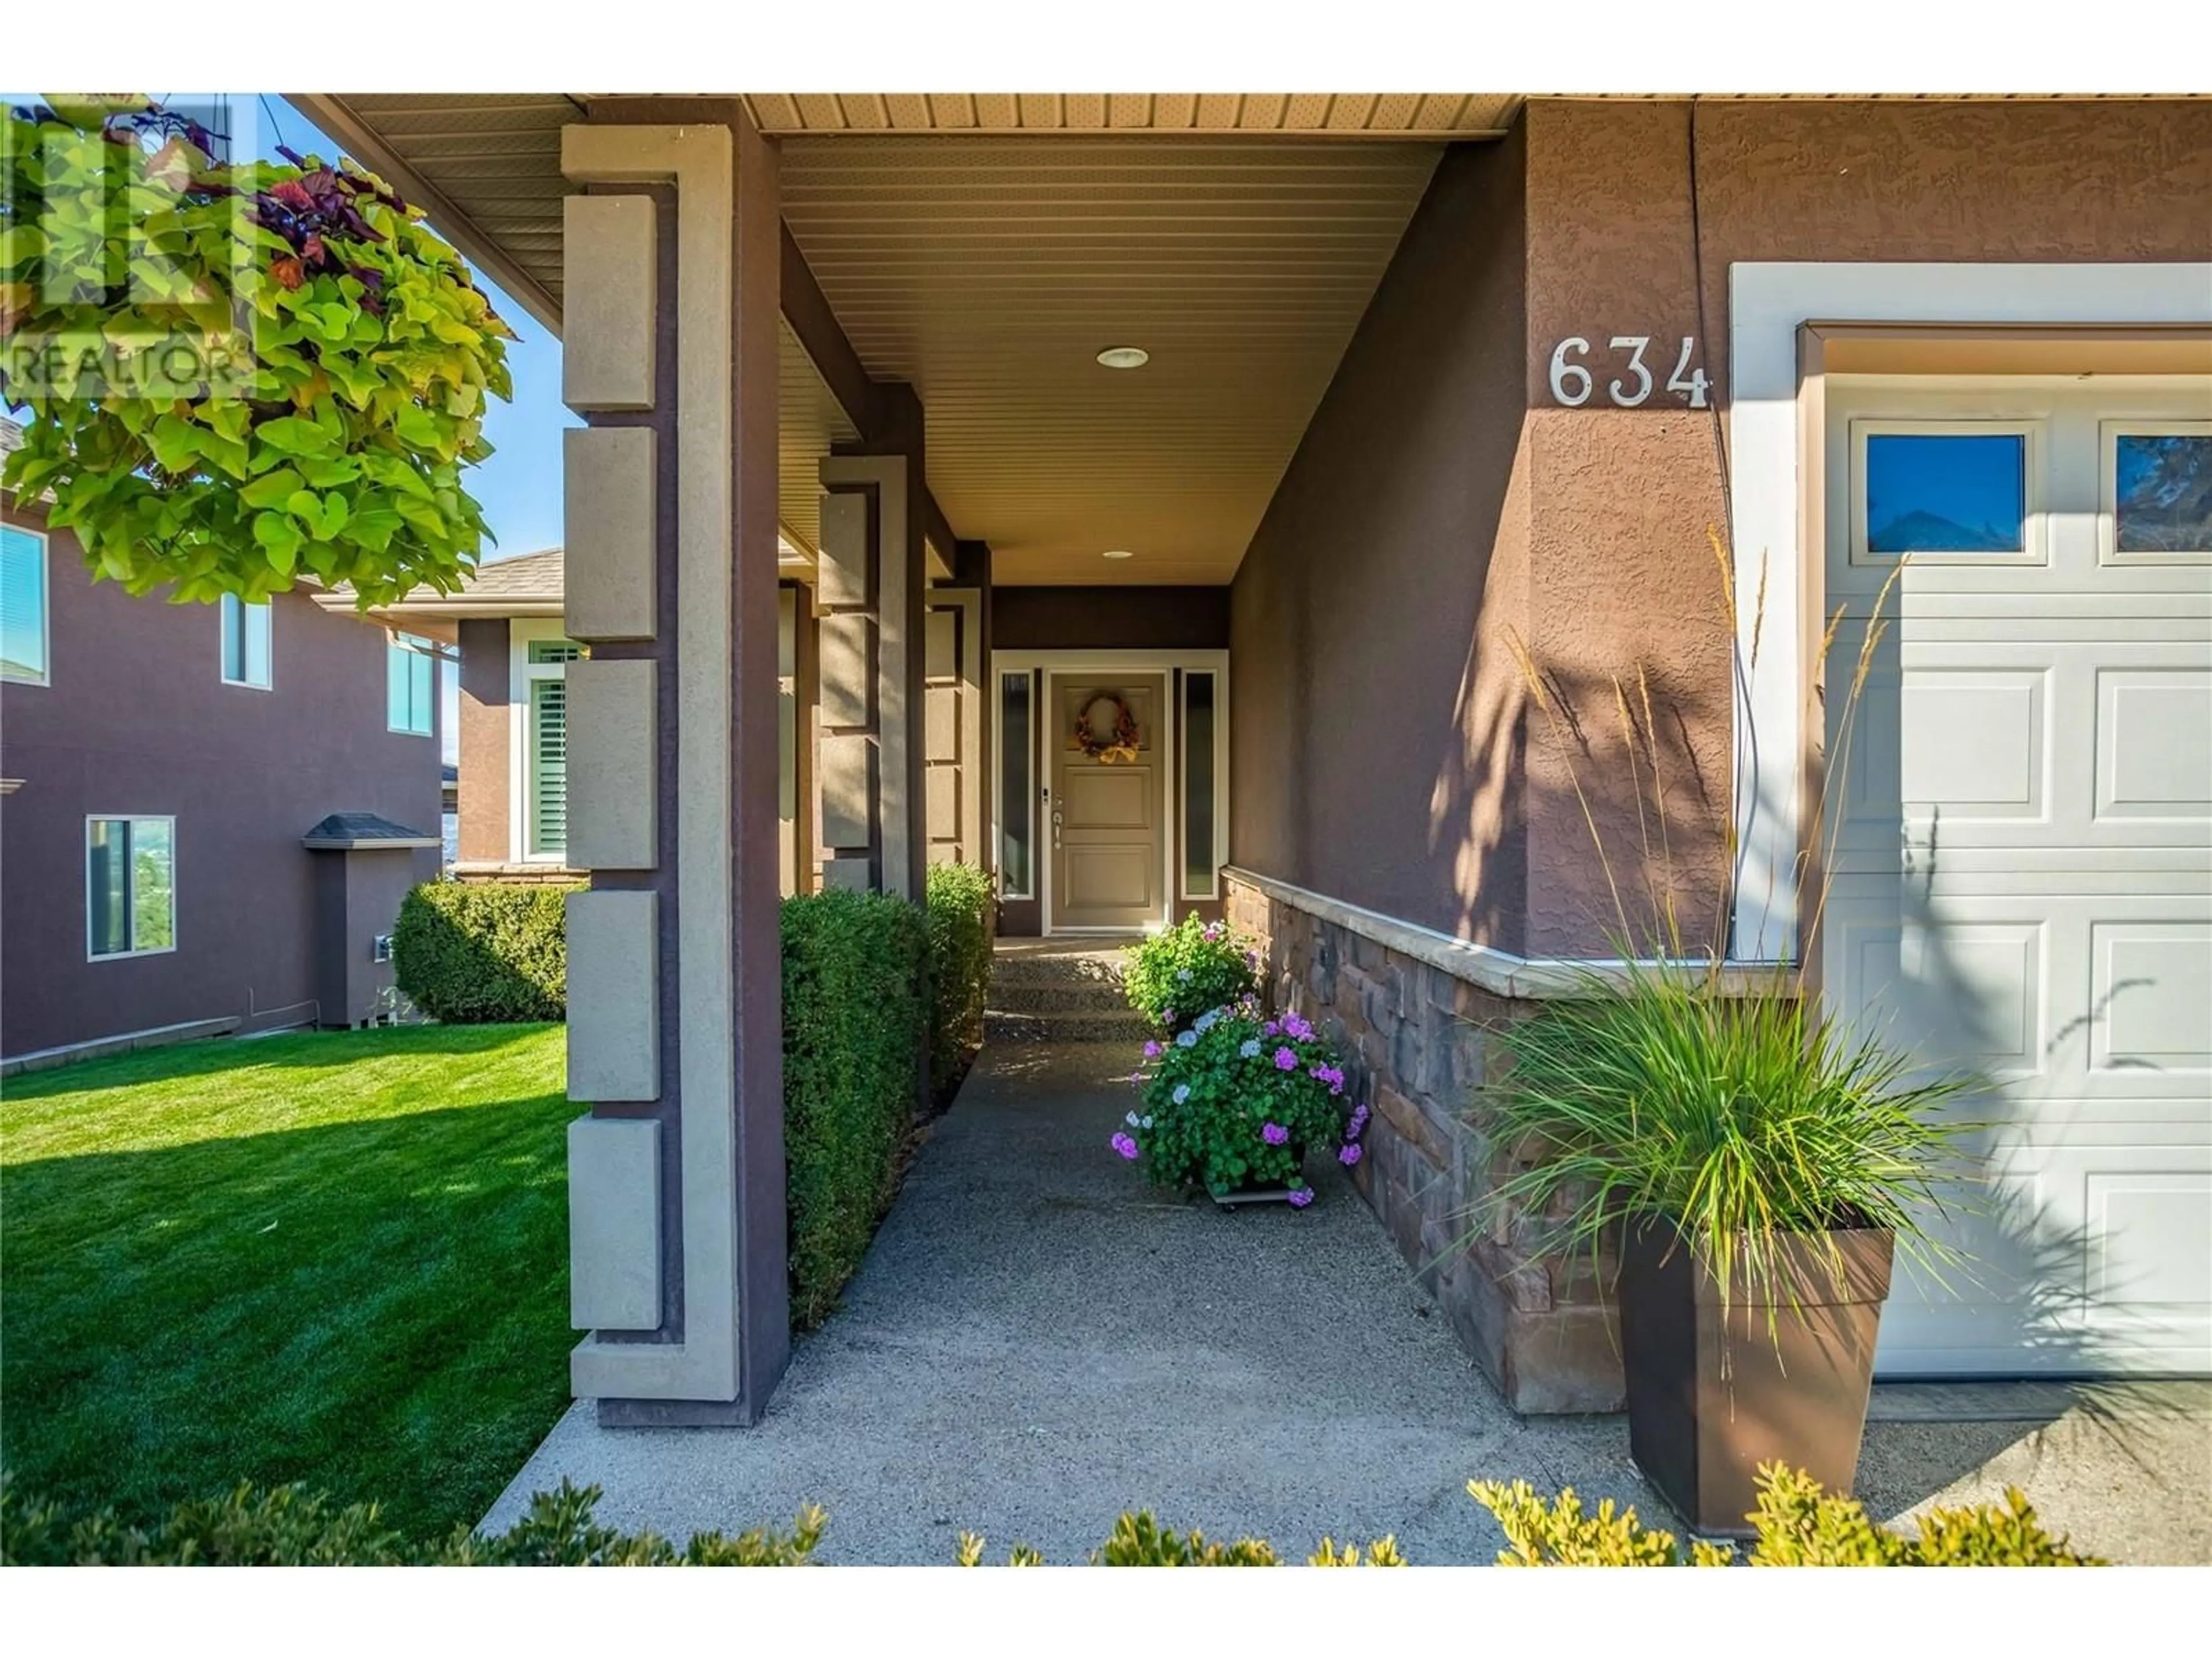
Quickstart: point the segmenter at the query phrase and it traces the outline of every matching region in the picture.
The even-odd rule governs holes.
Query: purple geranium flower
[[[1288,1129],[1282,1126],[1271,1121],[1263,1124],[1261,1133],[1263,1140],[1271,1146],[1285,1145],[1290,1138]]]
[[[1363,1132],[1370,1116],[1370,1109],[1364,1103],[1354,1109],[1345,1133],[1345,1139],[1349,1141],[1357,1139]]]
[[[1116,1133],[1111,1139],[1109,1145],[1125,1159],[1134,1160],[1139,1156],[1139,1148],[1134,1140],[1125,1133]]]
[[[1287,1201],[1292,1207],[1302,1209],[1313,1202],[1314,1194],[1310,1188],[1302,1187],[1288,1192]]]
[[[1149,1060],[1158,1059],[1163,1052],[1161,1045],[1156,1040],[1147,1040],[1143,1048],[1144,1058]]]
[[[1348,1168],[1358,1164],[1363,1156],[1363,1149],[1358,1143],[1350,1143],[1344,1146],[1338,1155],[1340,1163]]]
[[[1285,1046],[1278,1048],[1273,1057],[1274,1064],[1278,1069],[1286,1072],[1296,1070],[1298,1058],[1291,1048]]]

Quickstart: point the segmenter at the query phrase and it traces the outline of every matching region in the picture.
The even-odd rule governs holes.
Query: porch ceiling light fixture
[[[1144,366],[1149,360],[1149,353],[1144,349],[1133,346],[1121,345],[1107,347],[1097,353],[1097,360],[1101,365],[1115,369],[1133,369]]]
[[[1109,560],[1128,560],[1134,556],[1133,552],[1127,550],[1114,549],[1104,550],[1103,556]]]

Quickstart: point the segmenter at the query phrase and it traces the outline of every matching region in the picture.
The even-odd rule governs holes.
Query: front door
[[[1049,930],[1134,930],[1164,919],[1167,676],[1164,673],[1103,676],[1055,673],[1048,677],[1056,721],[1047,738],[1051,762]]]

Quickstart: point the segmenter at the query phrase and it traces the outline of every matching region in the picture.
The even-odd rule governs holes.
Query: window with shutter
[[[566,766],[565,681],[557,678],[534,680],[531,688],[531,736],[530,850],[533,855],[560,855],[565,853],[566,801]]]

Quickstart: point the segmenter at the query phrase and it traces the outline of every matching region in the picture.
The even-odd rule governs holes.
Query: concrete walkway
[[[839,1313],[800,1346],[764,1421],[753,1430],[602,1431],[586,1406],[564,1417],[489,1514],[495,1528],[563,1477],[604,1486],[603,1519],[672,1535],[782,1522],[811,1500],[831,1515],[821,1559],[830,1563],[948,1563],[962,1529],[983,1532],[997,1553],[1018,1539],[1059,1562],[1080,1562],[1126,1507],[1218,1535],[1261,1534],[1300,1559],[1324,1533],[1361,1539],[1392,1531],[1416,1564],[1486,1564],[1503,1542],[1492,1520],[1463,1491],[1469,1478],[1524,1479],[1666,1513],[1628,1463],[1625,1419],[1518,1419],[1504,1407],[1428,1306],[1368,1211],[1331,1166],[1310,1210],[1255,1206],[1228,1213],[1152,1192],[1105,1144],[1133,1099],[1124,1048],[1096,1043],[988,1048],[951,1112],[936,1125]],[[2062,1388],[1880,1390],[1862,1468],[1862,1494],[1886,1517],[1932,1498],[1978,1500],[2016,1480],[2081,1546],[2133,1561],[2212,1561],[2212,1390],[2186,1385],[2080,1398]]]

